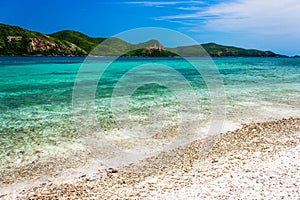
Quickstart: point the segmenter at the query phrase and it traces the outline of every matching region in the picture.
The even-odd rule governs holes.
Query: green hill
[[[90,51],[90,55],[111,56],[119,56],[123,54],[123,52],[127,52],[131,50],[133,47],[133,45],[129,43],[118,38],[109,38],[107,39],[101,43],[101,45],[96,46],[96,47],[91,53]]]
[[[174,48],[168,48],[169,51],[173,52],[182,56],[207,56],[208,54],[213,57],[285,57],[285,56],[273,53],[274,52],[268,51],[263,51],[251,49],[246,49],[229,46],[217,45],[219,44],[212,43],[208,43],[206,44],[202,44],[200,48],[199,49],[199,45],[187,46],[178,47]]]
[[[48,35],[61,40],[62,40],[70,42],[76,45],[85,51],[88,52],[92,51],[99,43],[103,42],[106,38],[93,38],[79,32],[68,30],[63,30],[65,31],[61,31]]]
[[[184,46],[173,48],[163,48],[159,41],[153,40],[137,44],[131,44],[118,38],[93,38],[79,32],[68,30],[61,31],[48,35],[23,29],[19,27],[2,24],[0,24],[0,55],[42,55],[46,56],[50,55],[55,56],[84,56],[88,55],[109,56],[121,56],[156,57],[171,57],[179,55],[182,56],[207,56],[209,55],[215,57],[285,57],[269,51],[262,51],[251,49],[246,49],[229,46],[225,46],[211,43],[201,45],[200,49],[198,45],[188,46]]]
[[[209,43],[207,44],[202,44],[202,46],[211,56],[216,57],[260,57],[280,57],[283,55],[279,55],[274,53],[270,51],[263,51],[252,49],[247,49],[239,48],[231,46],[226,46],[220,45],[213,43]]]
[[[121,55],[126,56],[149,57],[173,57],[178,55],[185,56],[207,56],[208,54],[213,57],[284,57],[269,51],[262,51],[258,50],[246,49],[236,47],[220,45],[213,43],[202,44],[200,49],[198,45],[188,46],[184,46],[173,48],[168,48],[161,50],[155,50],[148,53],[147,49],[156,45],[161,45],[159,41],[155,40],[149,40],[149,41],[137,44],[131,44],[120,39],[116,38],[111,38],[107,39],[103,38],[93,38],[78,32],[72,31],[61,31],[50,35],[58,39],[68,41],[75,44],[86,51],[86,52],[90,52],[90,55],[113,56],[117,56]],[[100,46],[97,45],[103,42]]]
[[[120,39],[116,38],[110,38],[106,40],[102,42],[102,44],[98,46],[90,53],[91,55],[112,56],[125,56],[130,57],[128,56],[143,57],[167,57],[176,56],[178,55],[168,52],[167,50],[156,48],[154,47],[162,46],[159,41],[155,40],[150,40],[146,42],[135,44],[131,44]]]
[[[43,56],[52,55],[70,56],[75,55],[86,55],[86,52],[77,46],[72,43],[54,38],[50,36],[36,32],[26,30],[17,26],[11,26],[3,24],[0,24],[0,55],[45,55]]]
[[[169,51],[165,50],[154,49],[150,50],[146,48],[141,48],[136,50],[130,51],[123,55],[123,56],[130,57],[134,56],[137,57],[174,57],[178,56],[178,55]]]

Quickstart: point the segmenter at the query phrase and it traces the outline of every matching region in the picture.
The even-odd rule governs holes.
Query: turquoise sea
[[[0,165],[9,166],[26,164],[52,153],[56,154],[61,151],[84,134],[81,130],[80,134],[73,114],[74,108],[73,89],[78,72],[85,58],[75,57],[0,57]],[[176,58],[122,58],[115,61],[103,72],[100,80],[98,70],[109,64],[109,58],[94,58],[85,63],[85,68],[81,73],[79,81],[81,85],[86,84],[87,88],[96,82],[98,86],[93,98],[97,122],[99,126],[99,131],[107,132],[117,130],[121,131],[128,115],[119,119],[119,124],[115,122],[114,114],[111,108],[111,99],[116,88],[120,91],[115,98],[122,99],[122,92],[129,88],[137,82],[141,84],[130,93],[129,112],[132,119],[146,126],[156,120],[161,122],[161,118],[155,118],[160,115],[160,110],[164,110],[166,124],[184,122],[177,117],[181,103],[173,96],[172,85],[179,91],[185,90],[185,84],[178,83],[177,75],[169,72],[175,69],[190,85],[196,95],[200,110],[199,117],[205,121],[210,119],[212,102],[209,92],[209,88],[202,76],[191,64],[182,59]],[[214,62],[219,71],[225,96],[224,107],[226,111],[226,120],[243,122],[256,117],[280,117],[280,112],[284,115],[300,115],[300,59],[296,58],[215,58]],[[124,75],[137,66],[148,66],[143,70],[138,71],[142,76],[127,82]],[[159,80],[165,76],[168,87],[155,83],[151,83],[143,80],[143,74],[151,74]],[[207,60],[200,58],[193,58],[193,62],[200,63],[205,67]],[[122,109],[115,104],[116,111],[122,116]],[[159,70],[159,66],[168,66],[169,71]],[[206,74],[206,79],[213,79],[213,74]],[[151,65],[155,66],[156,71],[149,71]],[[80,103],[85,105],[84,97]]]

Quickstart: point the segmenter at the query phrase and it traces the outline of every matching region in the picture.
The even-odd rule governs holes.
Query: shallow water
[[[39,151],[46,151],[44,155],[60,152],[60,146],[73,142],[84,134],[75,124],[76,120],[73,115],[74,105],[83,105],[84,109],[87,104],[85,98],[79,98],[77,104],[74,104],[73,93],[75,80],[83,91],[82,96],[89,94],[89,90],[96,82],[97,88],[95,95],[93,109],[96,113],[97,131],[109,132],[113,138],[115,133],[130,130],[139,124],[146,128],[146,133],[159,131],[162,126],[166,127],[194,120],[196,115],[201,120],[204,127],[212,116],[213,102],[206,82],[214,79],[215,74],[201,74],[189,63],[183,59],[171,58],[122,58],[112,63],[103,73],[99,82],[99,70],[103,69],[110,61],[106,58],[92,58],[84,63],[85,68],[78,74],[78,70],[83,66],[84,58],[48,57],[0,57],[0,159],[2,165],[20,165],[39,158]],[[226,115],[228,119],[241,119],[251,115],[273,114],[277,112],[267,112],[273,108],[279,112],[288,108],[296,114],[300,114],[300,59],[292,58],[218,58],[213,60],[221,75],[226,100],[223,105],[227,110]],[[206,59],[193,58],[192,62],[197,63],[204,67],[214,64]],[[129,94],[127,111],[130,115],[124,114],[122,101]],[[166,86],[151,82],[147,77],[159,80],[166,79]],[[148,66],[142,70],[137,71],[135,76],[129,76],[137,66]],[[187,86],[172,69],[179,73],[190,86],[187,92]],[[180,107],[182,102],[198,109],[187,109]],[[196,101],[188,99],[193,91],[196,96]],[[112,106],[112,99],[119,100]],[[135,135],[134,137],[144,137],[145,135]],[[168,66],[169,71],[162,66]],[[156,69],[151,71],[151,66]],[[176,92],[181,97],[175,96]],[[127,127],[129,123],[132,127]],[[128,137],[132,137],[129,133]]]

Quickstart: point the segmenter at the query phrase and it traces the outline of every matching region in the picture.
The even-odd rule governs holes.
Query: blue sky
[[[279,53],[291,55],[300,54],[300,0],[196,0],[142,1],[138,0],[118,1],[114,0],[110,1],[92,0],[81,1],[75,0],[71,1],[55,0],[50,1],[42,0],[38,1],[30,0],[2,0],[0,8],[0,23],[16,25],[32,30],[47,33],[52,33],[61,30],[76,30],[91,36],[104,37],[108,37],[130,29],[142,27],[159,27],[172,29],[186,34],[201,43],[214,42],[221,44],[266,50],[271,50]]]

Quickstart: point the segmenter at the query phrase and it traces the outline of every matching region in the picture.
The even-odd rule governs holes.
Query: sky
[[[65,0],[54,0],[50,1],[46,0],[2,0],[0,4],[0,23],[20,26],[27,29],[44,33],[51,33],[62,30],[75,30],[94,37],[110,37],[123,31],[144,27],[155,27],[166,28],[181,32],[201,43],[215,42],[219,44],[273,51],[277,53],[288,55],[300,55],[300,0],[185,0],[151,1],[129,0],[125,1],[119,0],[104,1],[100,0],[87,0],[83,1],[75,0],[71,1]]]

